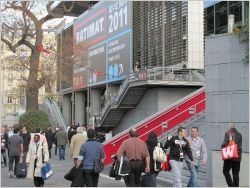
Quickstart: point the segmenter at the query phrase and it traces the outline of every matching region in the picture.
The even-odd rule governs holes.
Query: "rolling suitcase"
[[[18,163],[16,169],[16,177],[19,178],[23,178],[27,176],[27,165],[24,163]]]

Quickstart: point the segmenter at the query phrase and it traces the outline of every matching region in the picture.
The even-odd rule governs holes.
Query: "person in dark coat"
[[[158,144],[157,135],[156,136],[155,132],[150,132],[148,136],[148,138],[146,142],[150,156],[150,173],[155,175],[156,176],[158,175],[161,169],[161,163],[157,162],[156,163],[156,170],[155,167],[155,162],[153,158],[153,153],[155,148]],[[163,147],[162,145],[161,143],[161,147]]]
[[[52,139],[54,139],[55,149],[55,155],[57,155],[57,139],[55,137],[56,133],[59,131],[59,127],[56,127],[54,134],[54,138]]]
[[[69,145],[71,142],[71,140],[74,135],[77,134],[76,130],[77,126],[76,125],[72,125],[70,129],[68,131],[68,135]]]
[[[239,179],[240,167],[242,151],[242,135],[238,132],[233,124],[230,124],[229,130],[225,133],[225,135],[224,140],[221,147],[223,148],[223,147],[227,146],[230,141],[234,141],[238,146],[238,152],[239,158],[227,159],[229,160],[224,160],[223,171],[226,181],[229,187],[239,187]],[[230,172],[231,168],[232,169],[233,179],[233,181],[231,177]]]
[[[45,133],[45,136],[47,140],[48,145],[49,157],[50,159],[51,157],[51,150],[53,143],[54,139],[54,135],[50,127],[49,127]]]
[[[27,153],[28,151],[31,138],[31,134],[27,131],[26,127],[22,127],[21,133],[20,135],[23,139],[23,153],[24,151],[23,156],[23,161],[25,164]]]

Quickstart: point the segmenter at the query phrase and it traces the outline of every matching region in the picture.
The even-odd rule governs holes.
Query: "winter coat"
[[[47,131],[45,134],[46,140],[47,138],[48,148],[51,149],[53,144],[54,138],[54,133],[51,131]]]
[[[78,158],[80,149],[82,144],[84,144],[87,140],[87,136],[82,134],[83,133],[78,133],[72,137],[70,145],[70,156],[72,159],[77,158]]]
[[[57,140],[57,145],[59,146],[64,145],[62,146],[66,145],[67,141],[67,136],[65,131],[64,130],[60,130],[56,133],[55,137]]]
[[[41,167],[43,166],[42,157],[42,152],[43,150],[44,157],[44,161],[48,162],[49,158],[49,155],[47,142],[39,142],[38,150],[36,144],[34,142],[30,144],[29,149],[27,154],[26,163],[29,163],[27,173],[27,178],[33,178],[34,176],[37,177],[41,177]],[[34,158],[36,154],[36,149],[37,151],[37,160],[36,164],[35,173],[34,170],[35,158]]]

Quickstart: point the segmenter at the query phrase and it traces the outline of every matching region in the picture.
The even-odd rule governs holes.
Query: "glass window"
[[[216,34],[224,33],[227,32],[228,17],[227,12],[227,2],[221,2],[215,5],[216,10],[215,21],[215,30]]]
[[[8,96],[7,103],[12,103],[12,96]]]
[[[229,14],[231,14],[235,16],[235,23],[242,21],[242,4],[240,3],[241,4],[237,4],[233,6],[229,7]]]

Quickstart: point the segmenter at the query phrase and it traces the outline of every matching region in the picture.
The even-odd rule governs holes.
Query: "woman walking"
[[[154,161],[153,157],[153,153],[155,148],[158,144],[157,136],[154,132],[150,132],[148,136],[148,138],[146,142],[150,156],[150,174],[154,174],[156,179],[156,177],[159,173],[161,170],[161,163],[160,163],[156,161]],[[162,148],[162,143],[161,146]]]
[[[30,144],[29,149],[27,156],[26,162],[28,166],[28,169],[27,178],[33,178],[34,180],[34,185],[37,187],[43,187],[44,185],[44,181],[41,176],[41,169],[44,163],[47,163],[49,158],[49,154],[48,149],[47,142],[41,142],[40,139],[40,135],[35,135],[34,138],[34,142]]]

